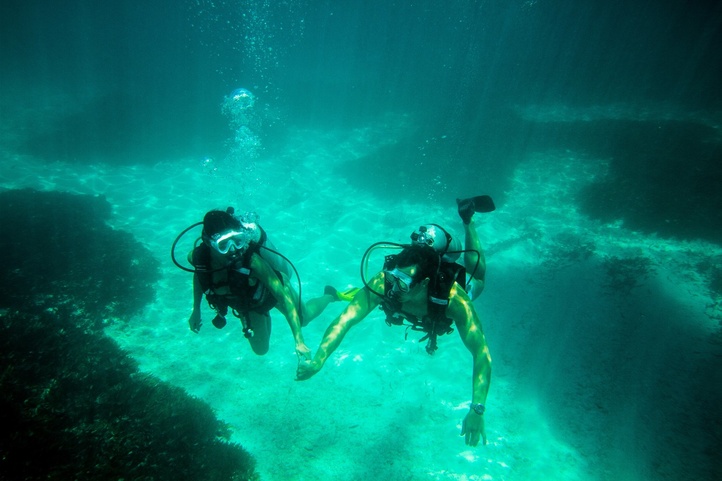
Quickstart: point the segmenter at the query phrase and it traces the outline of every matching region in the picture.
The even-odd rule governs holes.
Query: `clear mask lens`
[[[413,279],[407,274],[401,271],[396,268],[391,271],[386,271],[384,272],[386,280],[390,281],[392,284],[392,290],[399,293],[407,293],[409,292],[413,282]]]
[[[233,248],[237,250],[242,250],[247,246],[248,242],[245,232],[233,231],[222,234],[217,234],[212,237],[210,243],[213,248],[221,254],[226,254]]]

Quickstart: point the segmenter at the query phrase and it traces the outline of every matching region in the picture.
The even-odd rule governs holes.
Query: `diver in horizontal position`
[[[191,330],[197,334],[202,326],[200,305],[204,294],[210,306],[217,314],[211,323],[219,330],[226,325],[226,317],[229,311],[242,322],[244,334],[255,354],[264,355],[268,352],[271,329],[271,309],[276,308],[286,317],[294,339],[296,352],[300,360],[310,358],[310,350],[304,342],[301,328],[321,313],[331,302],[350,299],[358,289],[340,293],[330,286],[326,286],[324,295],[304,303],[290,282],[292,264],[274,248],[266,233],[257,222],[257,216],[251,212],[240,216],[234,215],[234,209],[230,206],[226,211],[212,210],[204,216],[201,241],[187,256],[193,270],[182,266],[175,260],[175,246],[182,235],[200,223],[193,225],[181,233],[173,244],[172,257],[177,266],[194,274],[193,287],[193,309],[188,322]]]
[[[490,212],[495,208],[490,196],[481,196],[457,201],[459,214],[466,229],[467,251],[452,250],[455,241],[446,230],[435,224],[422,226],[411,234],[411,245],[395,245],[402,249],[400,253],[387,256],[382,270],[367,282],[364,276],[364,265],[369,254],[374,248],[395,246],[390,243],[376,243],[367,250],[362,259],[362,280],[365,287],[357,293],[343,312],[328,327],[313,360],[298,363],[297,380],[306,380],[319,372],[332,353],[338,348],[347,332],[360,322],[378,306],[386,313],[386,322],[390,325],[401,325],[406,321],[410,323],[410,328],[425,333],[421,340],[428,340],[426,351],[432,355],[437,349],[437,336],[452,333],[454,326],[473,358],[471,406],[463,421],[461,433],[467,445],[476,446],[480,440],[487,443],[484,425],[484,414],[491,373],[491,358],[480,320],[475,310],[471,296],[467,293],[466,268],[454,262],[462,252],[471,270],[470,284],[476,283],[477,297],[483,287],[486,266],[478,238],[473,230],[472,219],[474,212]]]

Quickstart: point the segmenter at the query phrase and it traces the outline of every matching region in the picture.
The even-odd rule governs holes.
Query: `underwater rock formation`
[[[125,321],[154,299],[153,286],[159,276],[158,263],[149,252],[128,233],[112,230],[106,223],[111,206],[102,198],[25,190],[0,192],[0,223],[3,227],[0,245],[6,258],[0,277],[0,423],[4,426],[0,439],[0,479],[135,479],[176,480],[180,479],[235,480],[257,479],[253,458],[240,446],[229,442],[229,426],[218,420],[206,403],[137,369],[137,364],[101,331],[106,322]]]

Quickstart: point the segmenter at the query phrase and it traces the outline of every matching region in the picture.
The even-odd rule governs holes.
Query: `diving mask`
[[[394,270],[388,271],[384,271],[386,281],[392,283],[392,291],[398,293],[408,293],[413,285],[413,278],[409,275],[401,271],[397,268],[392,269]]]
[[[240,231],[232,230],[224,233],[218,233],[211,236],[208,241],[209,246],[219,253],[223,255],[227,254],[233,247],[236,250],[242,250],[247,247],[250,239],[247,231]]]

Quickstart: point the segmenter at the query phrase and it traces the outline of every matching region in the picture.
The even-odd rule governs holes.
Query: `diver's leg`
[[[344,302],[350,302],[360,289],[355,287],[349,288],[343,291],[339,291],[331,286],[326,286],[323,295],[312,299],[306,302],[304,306],[304,312],[303,326],[321,314],[331,302],[343,301]]]
[[[301,326],[304,327],[312,320],[322,313],[330,303],[338,299],[330,293],[325,293],[324,295],[309,300],[303,303],[301,307]],[[297,309],[299,304],[299,296],[288,280],[287,276],[283,275],[284,287],[292,298],[293,302]]]
[[[267,313],[264,314],[255,312],[250,312],[246,315],[249,322],[250,320],[250,327],[253,332],[253,336],[249,338],[249,342],[254,353],[258,355],[263,355],[267,353],[269,349],[271,330],[271,316]]]
[[[467,274],[471,275],[474,280],[480,285],[475,289],[480,293],[484,286],[486,269],[486,265],[484,252],[479,239],[478,234],[475,228],[473,219],[468,223],[464,223],[465,237],[465,244],[464,263]]]
[[[463,222],[465,233],[465,246],[464,263],[466,271],[472,277],[466,291],[470,293],[472,300],[476,298],[481,293],[485,286],[486,263],[484,253],[478,235],[474,226],[474,222],[473,217],[475,213],[486,213],[494,211],[496,208],[491,197],[487,195],[482,195],[471,198],[463,199],[457,199],[458,212]]]
[[[322,296],[310,299],[302,304],[302,309],[301,316],[302,314],[301,323],[302,327],[305,327],[310,321],[314,319],[324,311],[329,304],[336,299],[330,294],[324,294]],[[298,304],[298,295],[292,287],[288,287],[297,306]]]
[[[329,304],[335,300],[334,297],[329,294],[325,294],[321,296],[311,299],[303,304],[303,320],[302,325],[304,326],[323,312]]]

